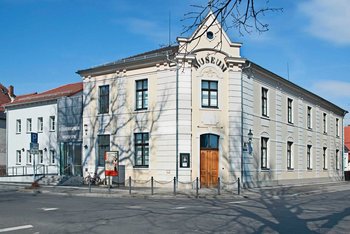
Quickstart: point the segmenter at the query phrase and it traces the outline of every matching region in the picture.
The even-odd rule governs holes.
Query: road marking
[[[7,232],[19,230],[24,229],[34,228],[33,227],[32,225],[24,225],[22,226],[12,227],[1,229],[0,228],[0,233],[3,232]]]
[[[186,209],[188,207],[174,207],[173,209],[177,210]]]
[[[136,209],[141,209],[143,207],[139,206],[128,206],[125,208]]]
[[[237,201],[233,202],[228,202],[228,204],[238,204],[247,202],[249,201]]]
[[[58,208],[40,208],[44,211],[49,211],[58,210]]]

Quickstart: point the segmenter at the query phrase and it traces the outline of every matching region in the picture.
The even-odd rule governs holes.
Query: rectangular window
[[[287,103],[288,107],[287,113],[288,123],[293,123],[293,107],[292,109],[293,105],[292,107],[293,103],[293,100],[289,98],[288,99]]]
[[[323,169],[326,170],[327,168],[327,147],[323,147]]]
[[[32,120],[33,119],[29,118],[27,120],[27,133],[32,132]]]
[[[17,150],[16,153],[16,164],[21,164],[22,160],[22,154],[21,150]]]
[[[147,133],[136,133],[134,134],[135,140],[135,167],[148,167],[149,165],[149,134]]]
[[[99,135],[98,138],[98,166],[104,166],[105,164],[105,152],[110,151],[110,135]]]
[[[218,82],[216,81],[202,81],[202,88],[201,92],[202,102],[202,107],[211,108],[217,108],[218,106]]]
[[[21,121],[22,120],[18,119],[16,121],[16,133],[21,133]]]
[[[312,160],[311,156],[312,158],[311,151],[312,147],[311,145],[307,145],[307,169],[310,170],[312,169]]]
[[[148,80],[146,79],[142,80],[137,80],[136,83],[136,110],[144,110],[148,108]]]
[[[103,86],[99,86],[99,114],[108,113],[109,113],[109,85],[105,85]]]
[[[267,157],[268,150],[267,152],[268,148],[267,149],[268,140],[270,139],[263,137],[261,139],[261,169],[268,169],[268,163],[267,165],[268,159],[268,155]]]
[[[56,158],[55,160],[56,155],[54,150],[50,150],[50,164],[55,164],[56,160]]]
[[[323,129],[324,133],[327,133],[327,114],[325,113],[323,113]]]
[[[311,115],[312,111],[312,107],[308,106],[307,109],[307,127],[308,129],[312,129],[312,121],[311,123],[312,119],[312,113]]]
[[[27,152],[27,164],[32,164],[32,155],[28,149]]]
[[[37,128],[38,132],[43,132],[43,117],[38,117],[38,124]]]
[[[335,154],[336,162],[336,170],[339,170],[340,169],[339,160],[339,151],[340,150],[336,149],[336,156]]]
[[[339,120],[340,119],[336,118],[336,121],[335,126],[336,124],[335,129],[336,127],[335,131],[336,129],[336,137],[339,137]]]
[[[49,124],[50,131],[55,131],[56,127],[55,129],[55,116],[50,116],[49,121],[50,121]]]
[[[287,169],[291,170],[292,168],[293,170],[293,166],[292,159],[293,161],[292,152],[292,148],[293,142],[287,142]]]
[[[264,88],[262,88],[262,96],[261,94],[262,102],[262,116],[263,116],[267,117],[268,115],[268,89]]]
[[[38,157],[39,163],[42,164],[44,163],[43,150],[39,150]]]

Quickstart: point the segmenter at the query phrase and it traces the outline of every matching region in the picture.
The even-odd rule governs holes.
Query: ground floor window
[[[135,166],[138,167],[148,167],[149,165],[149,134],[147,133],[136,133],[134,134],[135,140]]]
[[[50,150],[50,164],[55,164],[56,160],[55,161],[56,154],[54,150]]]
[[[323,147],[323,169],[326,170],[327,168],[327,147]]]
[[[269,139],[265,137],[262,137],[261,140],[261,169],[268,169],[268,163],[267,165],[268,159],[268,141]]]
[[[110,151],[110,135],[99,135],[98,138],[98,166],[104,166],[105,164],[105,160],[104,158],[105,152]]]
[[[22,155],[21,152],[22,154],[21,150],[17,150],[16,153],[16,162],[17,164],[21,164],[22,159]]]
[[[292,156],[292,148],[293,142],[287,142],[287,169],[289,170],[293,169]]]
[[[312,169],[312,165],[311,154],[311,150],[312,146],[311,145],[307,145],[307,169],[310,170]]]
[[[339,160],[339,151],[337,148],[335,157],[336,159],[336,170],[339,170],[340,169]]]
[[[32,164],[32,155],[28,149],[27,152],[27,164]]]

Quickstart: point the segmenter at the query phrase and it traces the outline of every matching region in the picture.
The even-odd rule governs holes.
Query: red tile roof
[[[29,103],[33,103],[42,101],[55,100],[61,97],[68,97],[78,93],[82,91],[83,89],[83,83],[81,82],[77,82],[79,83],[74,83],[61,86],[41,93],[34,93],[22,95],[17,96],[14,101],[5,105],[6,107],[16,105]]]
[[[4,109],[3,105],[11,101],[11,100],[7,93],[8,93],[8,89],[1,84],[0,85],[0,112],[3,112],[4,110]]]

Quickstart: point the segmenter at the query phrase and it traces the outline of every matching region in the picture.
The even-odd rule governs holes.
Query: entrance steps
[[[42,185],[50,185],[54,186],[58,185],[62,185],[79,186],[83,184],[83,177],[79,176],[69,176],[51,175],[47,175],[37,180],[38,183]]]

